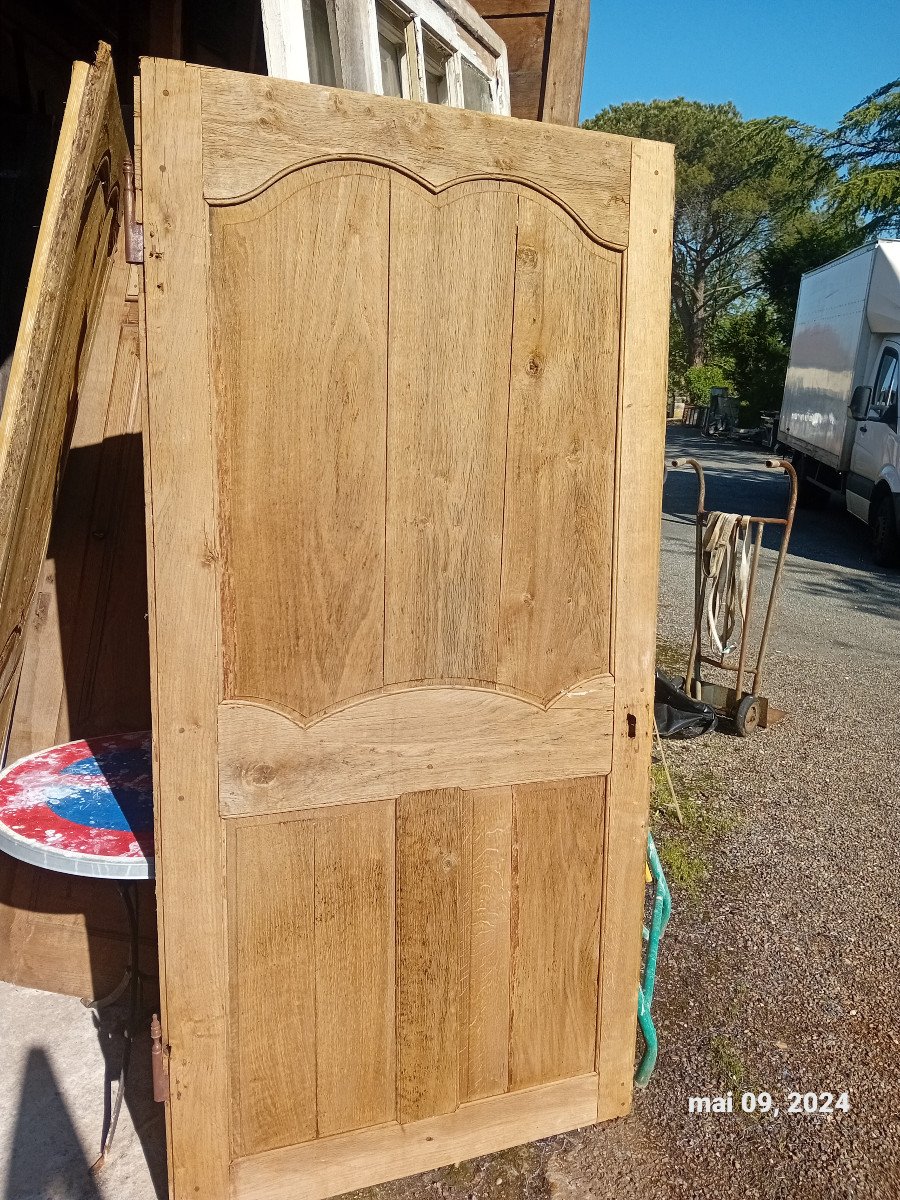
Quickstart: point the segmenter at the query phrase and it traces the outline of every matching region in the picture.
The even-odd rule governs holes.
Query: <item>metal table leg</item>
[[[114,1003],[129,991],[129,1006],[123,1030],[123,1052],[114,1101],[108,1095],[105,1107],[103,1128],[101,1135],[101,1153],[90,1169],[94,1174],[102,1168],[110,1154],[123,1099],[127,1073],[130,1062],[133,1041],[140,1020],[143,979],[139,964],[138,892],[134,881],[119,881],[118,888],[127,915],[130,937],[129,961],[122,980],[110,994],[97,1000],[82,999],[82,1004],[98,1011]]]

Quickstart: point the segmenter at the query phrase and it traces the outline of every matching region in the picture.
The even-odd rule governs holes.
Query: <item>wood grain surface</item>
[[[603,864],[604,780],[595,779],[517,786],[513,792],[510,1027],[510,1088],[515,1089],[586,1073],[593,1065],[595,1054],[599,943]]]
[[[170,1047],[170,1101],[167,1107],[171,1191],[178,1197],[217,1199],[227,1194],[230,1157],[228,938],[225,839],[217,802],[216,708],[221,697],[220,624],[218,617],[215,422],[209,351],[208,215],[202,198],[200,69],[180,63],[144,59],[141,71],[141,108],[147,416],[143,428],[148,490],[148,544],[151,548],[151,677],[154,726],[154,795],[158,894],[160,899],[164,1039]],[[172,347],[178,347],[178,370],[172,370]]]
[[[390,346],[385,605],[385,683],[442,678],[497,680],[496,604],[502,552],[505,453],[509,387],[509,333],[512,321],[517,203],[514,194],[501,194],[496,183],[467,184],[435,197],[401,178],[391,186]]]
[[[577,125],[579,121],[590,15],[590,0],[555,0],[551,7],[541,115],[541,120],[566,125]]]
[[[101,43],[95,64],[75,63],[0,420],[0,738],[6,741],[24,645],[23,634],[29,619],[48,542],[54,505],[77,411],[78,390],[83,383],[116,244],[121,213],[123,164],[127,149],[109,47]]]
[[[497,682],[536,693],[545,702],[580,676],[608,671],[609,655],[613,490],[615,463],[620,321],[621,256],[591,245],[545,199],[524,195],[519,198],[515,306],[512,335]],[[589,327],[582,318],[589,309],[595,316]]]
[[[230,942],[229,946],[232,1123],[235,1154],[242,1155],[314,1138],[317,1134],[315,877],[315,825],[310,821],[296,821],[286,824],[237,828],[229,838],[228,859]]]
[[[460,1097],[466,1101],[504,1093],[509,1087],[510,911],[512,884],[512,787],[503,787],[470,792],[464,796],[463,843],[462,928],[460,982],[461,1025],[460,1042]]]
[[[599,1120],[621,1115],[630,1110],[637,1012],[634,1000],[640,976],[642,947],[634,934],[643,918],[652,739],[660,521],[665,435],[667,343],[674,193],[674,155],[671,145],[635,141],[632,174],[632,226],[625,299],[625,319],[617,476],[612,667],[616,680],[613,763],[608,783],[609,802],[606,841],[597,1070],[600,1078]]]
[[[655,409],[663,390],[672,158],[657,146],[575,130],[172,64],[145,64],[142,109],[148,265],[145,278],[156,747],[167,1037],[172,1046],[171,1155],[174,1197],[327,1195],[497,1148],[621,1111],[631,1088],[649,755],[658,476],[662,459]],[[163,364],[176,341],[182,352],[177,386]]]
[[[303,714],[313,714],[345,698],[380,687],[383,681],[385,446],[388,290],[388,182],[383,173],[359,164],[336,164],[284,180],[248,205],[211,210],[211,288],[214,307],[214,381],[220,405],[220,467],[219,502],[223,556],[224,695],[265,697]],[[261,562],[256,531],[266,529],[267,552]]]
[[[325,810],[315,821],[315,913],[317,1116],[319,1137],[393,1120],[396,1112],[395,1059],[396,990],[395,941],[395,804],[391,801]]]
[[[388,1124],[238,1160],[234,1166],[231,1196],[239,1200],[318,1200],[494,1152],[537,1138],[550,1136],[592,1123],[596,1113],[597,1076],[589,1075],[466,1104],[453,1113],[406,1124]]]
[[[546,711],[534,702],[492,690],[461,687],[413,687],[381,693],[340,709],[305,728],[293,718],[270,708],[242,702],[221,704],[218,714],[219,802],[223,816],[248,816],[366,800],[380,800],[433,786],[486,787],[551,778],[604,774],[609,770],[614,685],[610,676],[598,676],[561,695]]]
[[[402,796],[397,803],[398,1076],[398,1119],[403,1123],[455,1110],[459,1102],[458,1080],[459,998],[458,955],[460,882],[460,792],[447,789]]]
[[[211,204],[232,201],[262,188],[276,176],[321,158],[372,156],[415,174],[434,187],[475,174],[490,178],[513,177],[549,191],[578,215],[594,236],[612,246],[625,247],[628,239],[631,139],[386,97],[377,98],[347,91],[295,84],[274,78],[243,76],[237,87],[232,73],[203,68],[204,194]]]
[[[34,604],[24,635],[24,651],[7,752],[9,762],[54,745],[90,735],[147,730],[151,725],[143,482],[141,454],[137,302],[126,297],[128,273],[120,235],[79,395],[78,409]],[[69,877],[62,898],[50,897],[47,871],[0,855],[0,977],[8,982],[76,995],[105,995],[118,984],[129,957],[127,927],[119,896],[90,881]],[[155,976],[156,940],[154,887],[141,888],[147,970]]]

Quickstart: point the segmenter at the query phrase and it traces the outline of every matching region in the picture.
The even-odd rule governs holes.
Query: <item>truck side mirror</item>
[[[864,418],[871,398],[872,390],[871,386],[865,385],[859,385],[853,390],[849,411],[850,416],[855,420],[861,420]]]

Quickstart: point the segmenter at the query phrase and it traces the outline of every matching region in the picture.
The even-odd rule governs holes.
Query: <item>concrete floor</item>
[[[149,1035],[135,1042],[128,1085],[110,1160],[96,1177],[89,1168],[98,1155],[104,1116],[104,1080],[108,1072],[114,1076],[121,1061],[121,1022],[124,1012],[119,1006],[105,1010],[100,1020],[76,998],[0,984],[0,1183],[2,1200],[158,1200],[166,1195],[163,1106],[153,1104],[149,1068]]]

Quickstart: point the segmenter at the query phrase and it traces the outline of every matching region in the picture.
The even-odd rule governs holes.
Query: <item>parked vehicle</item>
[[[792,449],[800,487],[800,503],[810,506],[827,502],[830,492],[842,494],[849,512],[869,525],[876,562],[885,565],[900,560],[900,438],[898,434],[898,388],[900,384],[900,240],[879,240],[802,276],[778,435],[779,442]]]

